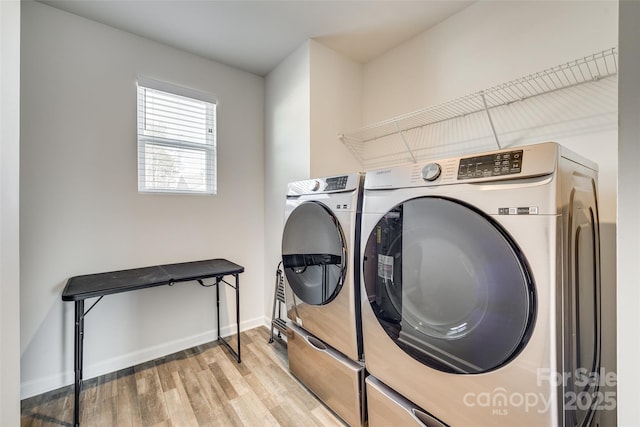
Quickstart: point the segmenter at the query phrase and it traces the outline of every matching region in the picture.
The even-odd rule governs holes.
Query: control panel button
[[[315,180],[312,186],[311,191],[318,191],[320,187],[320,181],[316,180]]]
[[[441,168],[439,164],[437,163],[429,163],[422,168],[422,176],[424,180],[429,181],[433,181],[437,179],[440,175],[441,173]]]
[[[512,150],[514,151],[504,152],[486,155],[474,156],[460,159],[458,167],[458,173],[457,180],[463,180],[468,179],[494,177],[507,175],[518,174],[522,172],[523,156],[523,150]]]

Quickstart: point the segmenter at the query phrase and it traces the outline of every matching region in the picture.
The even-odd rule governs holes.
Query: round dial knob
[[[437,163],[429,163],[422,168],[422,176],[424,180],[429,181],[433,181],[437,179],[440,175],[441,173],[441,168],[439,164]]]
[[[314,191],[318,191],[320,187],[320,182],[319,180],[315,180],[314,182],[311,190]]]

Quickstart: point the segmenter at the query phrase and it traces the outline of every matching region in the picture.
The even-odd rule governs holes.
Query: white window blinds
[[[138,191],[143,192],[186,193],[191,194],[216,194],[216,103],[206,99],[207,95],[152,80],[138,78]]]

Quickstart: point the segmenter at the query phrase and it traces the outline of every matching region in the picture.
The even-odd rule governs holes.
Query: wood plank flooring
[[[82,426],[155,426],[252,426],[326,426],[345,427],[343,423],[288,372],[286,344],[278,340],[268,345],[269,332],[267,328],[261,327],[241,333],[242,363],[238,364],[224,347],[217,343],[209,343],[113,373],[85,381],[81,395],[81,411],[80,418]],[[54,391],[22,400],[21,427],[73,426],[73,385]],[[230,344],[235,348],[235,341]]]

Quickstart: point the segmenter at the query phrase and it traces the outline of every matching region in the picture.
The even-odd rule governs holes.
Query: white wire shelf
[[[501,130],[510,130],[509,117],[523,109],[514,107],[520,103],[543,108],[531,100],[560,91],[571,90],[586,83],[598,82],[618,74],[617,48],[607,50],[560,65],[441,104],[402,115],[340,135],[339,137],[366,169],[427,159],[451,150],[453,146],[472,142],[481,150],[490,146],[501,148],[500,133],[496,131],[496,123]],[[580,102],[594,102],[592,94]]]

